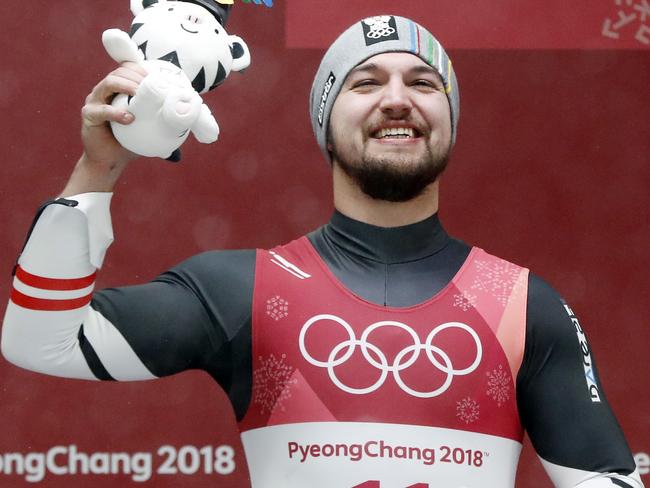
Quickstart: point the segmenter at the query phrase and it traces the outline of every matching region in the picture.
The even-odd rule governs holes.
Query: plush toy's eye
[[[168,11],[173,11],[174,9],[175,8],[172,7],[168,8]]]

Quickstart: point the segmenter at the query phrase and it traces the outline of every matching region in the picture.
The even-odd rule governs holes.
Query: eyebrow
[[[431,74],[435,75],[438,80],[443,83],[442,77],[436,69],[428,65],[418,65],[409,69],[408,72],[414,74]],[[376,72],[381,70],[380,66],[375,63],[371,62],[367,62],[360,65],[352,69],[348,75],[348,78],[357,73],[364,72]]]
[[[349,75],[356,74],[354,73],[365,71],[376,71],[380,68],[374,63],[368,62],[369,63],[364,63],[357,66],[350,71]]]

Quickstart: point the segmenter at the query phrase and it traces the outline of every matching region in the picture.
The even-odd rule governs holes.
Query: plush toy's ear
[[[154,4],[159,3],[166,3],[166,0],[130,0],[130,7],[132,12],[134,16],[138,15],[141,12],[146,8]]]
[[[251,60],[249,48],[245,42],[240,37],[233,35],[229,35],[230,47],[233,59],[233,63],[231,69],[233,71],[241,71],[247,68],[250,64]]]

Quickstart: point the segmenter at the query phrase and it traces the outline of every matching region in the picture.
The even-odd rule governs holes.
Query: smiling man
[[[46,373],[86,379],[154,379],[190,368],[204,368],[226,390],[238,418],[254,488],[512,487],[525,430],[557,488],[641,488],[642,483],[618,425],[604,397],[583,330],[573,312],[551,287],[527,270],[448,236],[438,218],[438,182],[456,137],[459,114],[458,88],[452,66],[442,46],[426,29],[403,17],[382,16],[361,20],[342,34],[325,54],[311,90],[311,117],[318,144],[332,166],[335,212],[328,224],[290,243],[268,251],[217,251],[194,256],[148,284],[91,293],[95,275],[110,241],[109,194],[131,158],[113,139],[105,121],[130,122],[130,115],[106,105],[116,92],[132,93],[144,74],[132,65],[121,66],[96,86],[84,106],[83,154],[62,196],[44,209],[21,256],[3,329],[3,354],[18,365]]]
[[[445,168],[451,147],[451,125],[449,104],[444,92],[444,84],[437,71],[415,56],[397,52],[377,55],[353,69],[347,78],[332,110],[328,146],[334,163],[336,188],[345,185],[341,170],[364,193],[373,199],[400,202],[408,201],[420,196]],[[424,200],[432,201],[429,195]]]

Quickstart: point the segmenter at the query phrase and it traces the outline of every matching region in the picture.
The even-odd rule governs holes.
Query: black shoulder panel
[[[517,398],[522,421],[538,454],[547,461],[563,466],[594,472],[612,472],[629,475],[636,467],[620,428],[606,400],[589,347],[581,327],[570,309],[551,286],[538,277],[531,274],[529,282],[526,339],[524,360],[517,379]],[[597,385],[599,395],[594,395],[593,385]]]
[[[94,295],[92,306],[116,326],[137,355],[154,375],[161,377],[189,369],[202,369],[209,373],[227,392],[238,415],[246,409],[250,397],[251,379],[251,315],[255,261],[255,250],[219,251],[204,253],[193,257],[176,266],[149,283],[142,285],[102,290]]]

